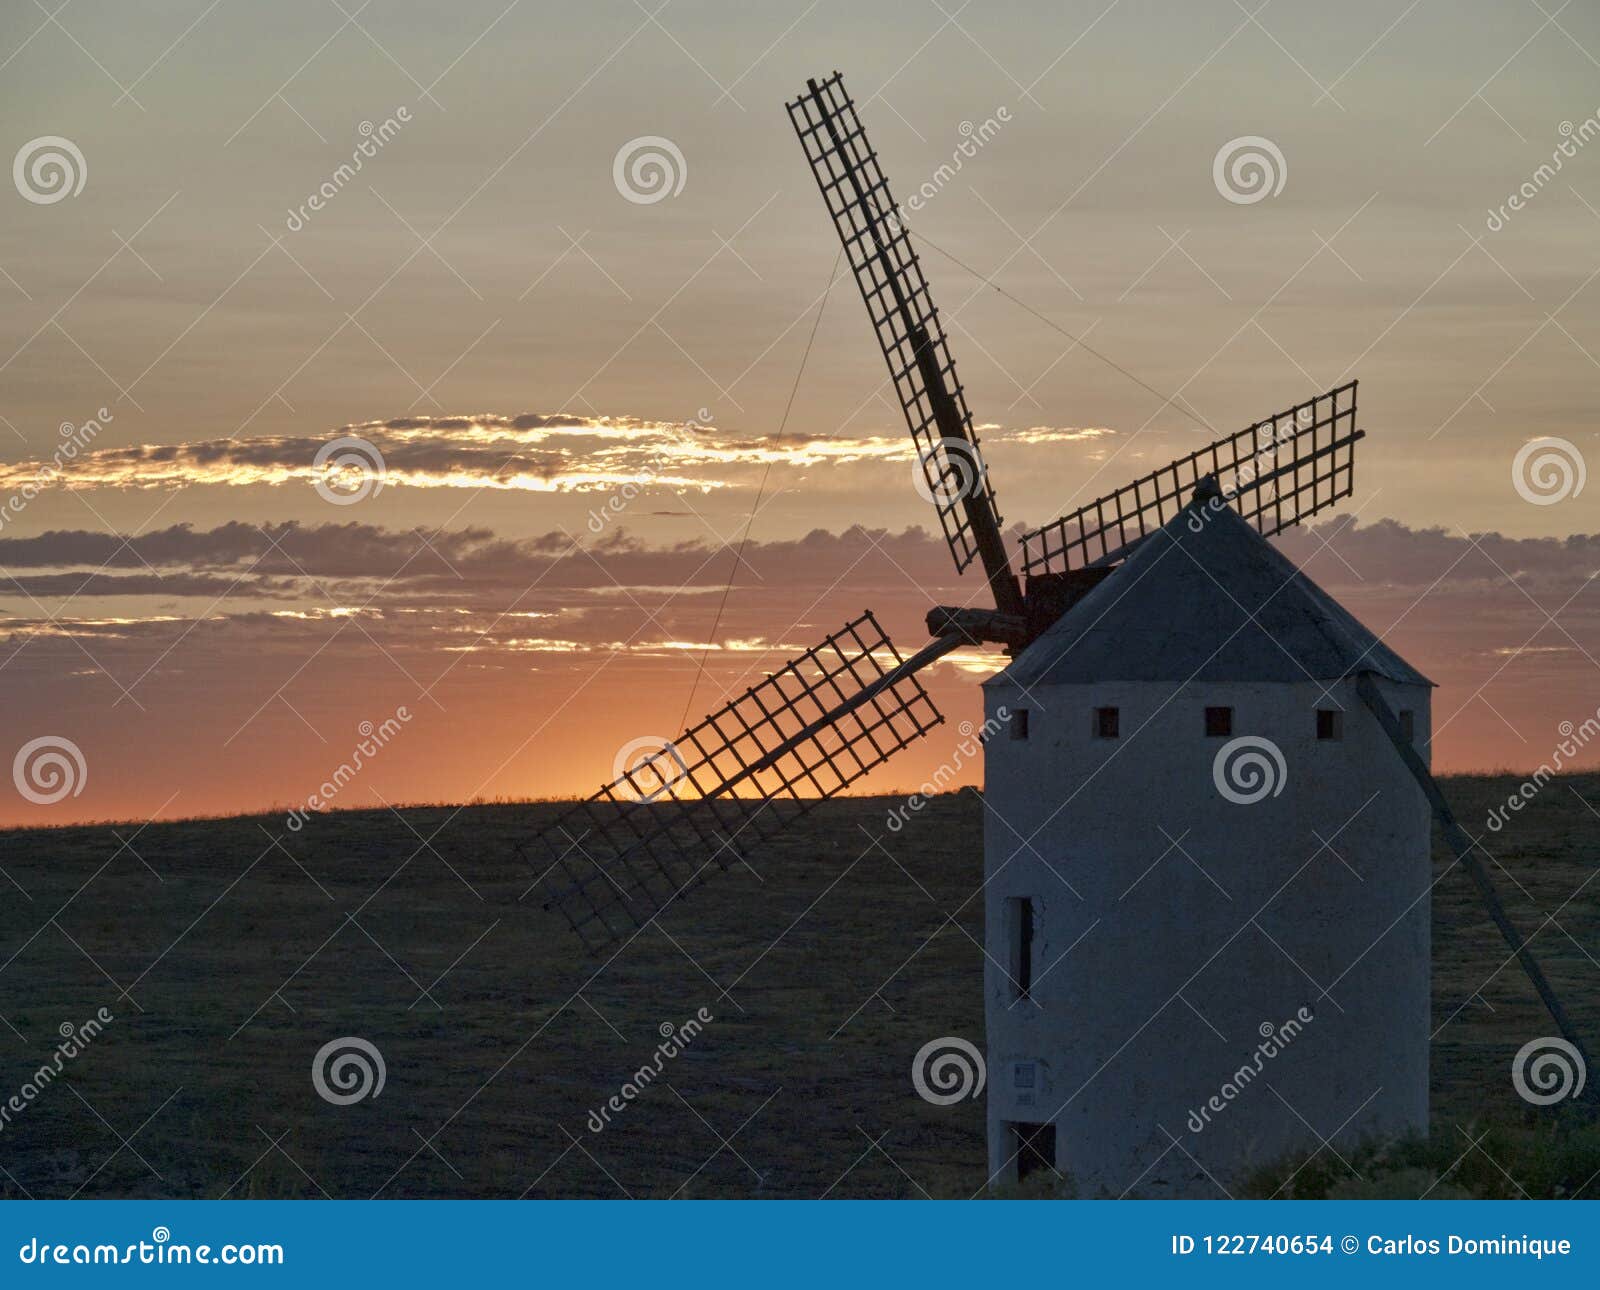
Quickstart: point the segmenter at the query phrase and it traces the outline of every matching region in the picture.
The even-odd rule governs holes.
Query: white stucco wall
[[[1029,739],[1013,741],[1004,731],[986,745],[986,996],[990,1170],[997,1183],[1015,1176],[1008,1122],[1056,1122],[1057,1166],[1083,1195],[1219,1196],[1254,1166],[1328,1137],[1338,1144],[1426,1128],[1428,1099],[1430,940],[1430,818],[1422,794],[1348,681],[1319,684],[1108,684],[1040,687],[1027,696],[997,681],[986,687],[986,713],[1029,708]],[[1281,793],[1250,804],[1230,803],[1216,788],[1213,763],[1226,740],[1203,734],[1205,706],[1233,708],[1233,736],[1264,735],[1280,748],[1287,769]],[[1012,949],[1008,897],[1034,900],[1033,999],[1014,1002],[1005,969]],[[1416,744],[1425,756],[1431,726],[1427,688],[1379,683],[1393,708],[1413,711]],[[1278,1026],[1309,1014],[1275,1056],[1261,1055],[1263,1025]],[[1120,708],[1120,738],[1095,738],[1091,712],[1102,705]],[[1342,740],[1316,740],[1315,709],[1343,709]],[[1018,1088],[1017,1063],[1034,1063],[1032,1090]]]

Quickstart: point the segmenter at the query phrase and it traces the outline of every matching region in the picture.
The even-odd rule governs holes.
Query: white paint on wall
[[[996,737],[986,745],[985,834],[989,1168],[996,1185],[1016,1178],[1013,1123],[1055,1123],[1057,1167],[1080,1196],[1220,1196],[1253,1168],[1329,1138],[1335,1146],[1426,1129],[1428,1104],[1430,937],[1430,818],[1423,795],[1356,694],[1353,680],[1183,683],[1135,681],[1017,687],[1001,675],[986,685],[986,711],[1029,709],[1029,738]],[[1207,706],[1232,708],[1232,736],[1261,735],[1281,750],[1286,778],[1280,791],[1240,805],[1219,794],[1212,766],[1226,739],[1204,733]],[[1427,685],[1378,680],[1392,708],[1411,711],[1416,745],[1426,758],[1431,694]],[[1031,899],[1035,920],[1029,997],[1015,998],[1016,900]],[[1318,740],[1316,709],[1342,709],[1342,738]],[[1096,738],[1093,713],[1100,706],[1119,709],[1119,737]]]

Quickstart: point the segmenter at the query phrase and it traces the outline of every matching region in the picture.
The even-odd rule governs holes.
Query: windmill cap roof
[[[986,684],[1087,684],[1108,681],[1331,681],[1367,671],[1399,683],[1432,685],[1301,571],[1220,498],[1198,494],[1166,526],[1139,544],[1127,559]]]

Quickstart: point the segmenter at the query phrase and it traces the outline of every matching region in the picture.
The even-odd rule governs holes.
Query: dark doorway
[[[1014,1149],[1016,1153],[1018,1182],[1023,1181],[1035,1174],[1055,1171],[1056,1153],[1056,1126],[1052,1123],[1039,1124],[1015,1123],[1012,1127]]]

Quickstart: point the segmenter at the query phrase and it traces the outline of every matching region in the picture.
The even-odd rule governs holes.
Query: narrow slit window
[[[1029,738],[1029,709],[1023,708],[1010,712],[1010,738],[1014,740],[1025,740]]]
[[[1120,709],[1116,707],[1099,707],[1094,710],[1094,735],[1099,738],[1118,738],[1120,733]]]
[[[1343,713],[1336,709],[1317,709],[1316,714],[1316,736],[1319,741],[1337,741],[1343,738]],[[1402,719],[1402,728],[1406,725]]]
[[[1205,733],[1207,737],[1230,737],[1233,732],[1233,708],[1224,706],[1208,706],[1205,710]]]
[[[1404,709],[1398,713],[1401,735],[1406,742],[1414,742],[1414,714],[1412,710]]]
[[[1012,984],[1012,1001],[1017,1002],[1031,998],[1034,935],[1036,930],[1033,899],[1024,897],[1009,900],[1011,950],[1009,970]]]

